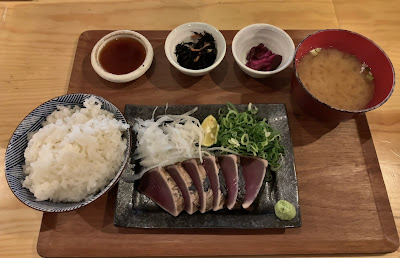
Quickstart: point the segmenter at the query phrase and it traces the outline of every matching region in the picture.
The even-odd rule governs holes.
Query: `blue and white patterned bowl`
[[[44,103],[35,109],[28,115],[24,119],[15,130],[9,142],[6,153],[5,160],[5,170],[6,178],[10,188],[16,197],[22,202],[28,206],[37,210],[47,212],[62,212],[74,210],[84,206],[92,202],[97,199],[105,193],[116,183],[129,162],[131,141],[131,137],[130,128],[123,132],[123,137],[127,139],[127,150],[125,154],[124,160],[117,174],[105,188],[96,194],[80,202],[62,203],[56,203],[49,201],[37,201],[33,194],[26,188],[22,187],[22,181],[25,177],[22,166],[25,164],[24,152],[28,143],[27,135],[40,129],[47,116],[57,109],[57,106],[73,106],[77,105],[83,107],[83,101],[95,95],[85,94],[70,94],[54,98]],[[102,108],[113,113],[116,119],[127,123],[122,113],[110,102],[100,97],[95,96],[102,104]]]

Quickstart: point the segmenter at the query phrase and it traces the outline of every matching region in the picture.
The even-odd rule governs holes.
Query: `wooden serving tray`
[[[353,120],[337,124],[321,123],[305,115],[291,103],[290,92],[291,67],[269,79],[253,79],[244,74],[234,62],[231,52],[231,41],[237,31],[223,31],[228,46],[225,58],[219,66],[207,76],[195,78],[183,75],[170,65],[164,53],[164,43],[168,31],[141,31],[154,46],[155,56],[152,66],[146,74],[134,82],[123,84],[115,84],[104,81],[93,70],[90,63],[90,53],[94,43],[110,31],[86,31],[80,36],[71,75],[68,93],[92,93],[103,97],[114,103],[120,110],[124,110],[125,104],[150,105],[181,104],[207,104],[231,102],[236,103],[286,103],[294,150],[298,182],[302,227],[293,229],[265,229],[249,230],[227,229],[138,229],[117,228],[113,224],[116,188],[93,203],[75,211],[64,213],[44,213],[38,241],[38,254],[49,257],[84,256],[178,256],[294,254],[368,253],[395,251],[399,245],[399,240],[366,117],[362,115]],[[296,45],[313,31],[288,31]]]

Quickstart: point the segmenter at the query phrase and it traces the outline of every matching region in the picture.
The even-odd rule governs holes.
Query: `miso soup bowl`
[[[321,120],[342,121],[350,119],[357,115],[373,110],[383,105],[390,97],[394,89],[395,81],[395,72],[392,63],[386,54],[379,46],[369,39],[357,33],[345,30],[333,29],[328,29],[315,32],[307,37],[300,43],[295,52],[294,67],[291,83],[291,91],[292,97],[305,112]],[[375,91],[372,99],[364,109],[357,111],[346,110],[333,107],[321,101],[308,91],[298,76],[296,69],[302,58],[305,55],[311,50],[317,48],[333,48],[355,55],[361,62],[365,62],[371,69],[374,77],[375,85]]]

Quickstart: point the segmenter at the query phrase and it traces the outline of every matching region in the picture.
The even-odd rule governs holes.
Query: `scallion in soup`
[[[348,53],[332,48],[320,48],[312,50],[301,59],[297,67],[297,72],[300,79],[309,92],[321,101],[333,107],[341,109],[354,111],[364,109],[372,99],[374,92],[374,78],[371,70],[365,63],[361,63],[358,58]]]

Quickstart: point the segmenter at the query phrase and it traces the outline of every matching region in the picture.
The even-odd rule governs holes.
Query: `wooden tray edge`
[[[360,139],[372,139],[363,143],[363,153],[366,161],[368,161],[367,168],[371,186],[373,193],[381,225],[384,244],[387,248],[389,252],[394,252],[400,247],[399,237],[396,226],[388,196],[385,184],[380,167],[369,126],[366,116],[364,115],[357,117],[357,126],[360,133]],[[360,128],[366,128],[369,130],[360,130]]]

